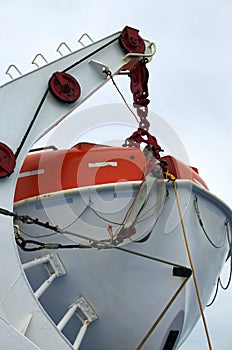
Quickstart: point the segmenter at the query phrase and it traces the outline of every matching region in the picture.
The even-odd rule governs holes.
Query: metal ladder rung
[[[49,253],[39,258],[26,263],[22,265],[24,269],[25,270],[39,265],[44,264],[48,272],[49,276],[34,293],[36,298],[40,298],[41,296],[48,288],[57,277],[61,277],[67,273],[57,253]]]
[[[62,332],[63,329],[72,317],[73,316],[75,312],[81,321],[82,325],[79,331],[73,344],[73,346],[74,350],[78,350],[86,333],[88,327],[90,323],[94,322],[98,317],[96,313],[85,298],[82,295],[76,302],[72,304],[66,313],[57,325],[58,330]]]
[[[85,335],[90,322],[87,319],[83,324],[79,331],[77,336],[74,342],[73,346],[74,350],[78,350],[82,342]]]
[[[90,37],[88,33],[83,33],[79,39],[78,38],[78,43],[80,43],[83,47],[87,46],[83,41],[84,38],[87,38],[88,39],[90,43],[94,43],[94,40]]]
[[[56,278],[57,277],[58,277],[56,273],[52,273],[54,274],[51,274],[49,278],[43,282],[41,286],[36,290],[34,294],[36,298],[40,298],[40,297],[48,288],[51,284]]]
[[[72,53],[72,51],[68,45],[66,44],[68,43],[63,42],[61,43],[60,44],[56,50],[63,58],[64,55],[61,50],[61,47],[64,46],[65,46],[67,50],[71,53]]]
[[[69,308],[67,312],[60,321],[57,325],[58,330],[60,330],[61,331],[65,326],[74,314],[77,308],[77,304],[76,303],[74,304]]]
[[[24,270],[26,270],[35,266],[37,266],[41,264],[46,263],[49,261],[49,255],[46,255],[42,256],[40,258],[36,259],[33,260],[23,264],[22,267],[23,265]]]

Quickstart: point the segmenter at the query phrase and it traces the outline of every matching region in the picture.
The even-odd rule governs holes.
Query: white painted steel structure
[[[68,250],[59,250],[59,257],[67,272],[58,278],[56,271],[48,277],[45,266],[50,260],[39,253],[19,253],[15,242],[12,218],[1,214],[0,219],[1,234],[0,239],[1,265],[0,274],[0,328],[1,334],[0,347],[5,349],[50,350],[51,346],[59,350],[73,349],[94,350],[102,349],[121,350],[135,349],[170,299],[183,282],[183,277],[173,276],[173,266],[112,249]],[[41,99],[45,98],[37,117],[17,157],[16,167],[12,176],[0,179],[0,207],[12,212],[15,187],[19,172],[26,155],[36,140],[89,97],[109,79],[95,67],[108,67],[112,74],[117,74],[125,63],[125,54],[118,42],[119,32],[98,42],[92,44],[6,84],[0,88],[0,141],[9,146],[15,154],[39,106]],[[177,185],[200,290],[203,306],[207,303],[229,251],[229,243],[225,232],[225,221],[230,232],[232,216],[229,208],[206,190],[189,181],[179,180]],[[139,243],[127,241],[125,247],[140,254],[154,257],[188,267],[189,263],[184,242],[172,184],[166,180],[165,186],[169,194],[165,200],[163,209],[149,237]],[[184,341],[199,317],[199,310],[193,283],[190,279],[156,329],[144,345],[144,350],[163,349],[170,331],[175,330],[179,332],[173,349]],[[61,206],[57,199],[71,196],[73,200],[68,209],[75,213],[78,209],[80,193],[84,199],[86,188],[65,193],[56,193],[20,202],[15,208],[18,213],[27,214],[45,221],[52,216],[55,222],[62,227],[61,213],[67,209],[64,202]],[[57,101],[48,90],[48,82],[52,74],[57,71],[63,71],[72,66],[67,72],[75,77],[81,86],[81,95],[78,101],[70,105]],[[99,316],[91,325],[86,334],[87,324],[74,317],[74,307],[68,308],[83,294]],[[194,207],[194,200],[197,196],[203,222],[213,241],[219,245],[225,239],[224,245],[217,249],[210,244],[200,227]],[[87,195],[92,197],[94,203],[97,190],[108,201],[116,187],[107,185],[97,188],[89,188]],[[78,239],[65,235],[59,235],[57,242],[65,244]],[[146,40],[146,56],[150,57],[154,52],[154,46]],[[117,184],[119,192],[125,190],[125,186],[138,186],[138,183],[128,184]],[[31,225],[30,235],[38,236],[38,229]],[[86,216],[86,221],[95,224],[93,213]],[[53,200],[57,203],[45,210],[47,204]],[[28,232],[28,226],[20,223],[20,228]],[[126,56],[127,61],[135,57],[130,54]],[[42,211],[38,209],[37,203],[42,203]],[[41,290],[36,289],[47,279]],[[39,234],[43,234],[45,229],[41,229]],[[139,60],[143,55],[136,55]],[[43,259],[36,262],[34,258]],[[89,236],[87,231],[82,234]]]

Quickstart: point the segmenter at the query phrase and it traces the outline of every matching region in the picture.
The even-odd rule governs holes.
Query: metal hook
[[[62,52],[60,51],[62,50],[60,50],[63,45],[68,49],[70,53],[72,52],[68,45],[64,42],[63,42],[58,46],[59,47],[55,50],[60,53],[61,56],[63,56]]]
[[[15,224],[14,227],[15,232],[14,230],[14,232],[16,236],[20,236],[20,230],[19,226]]]
[[[46,62],[44,63],[48,63],[48,62],[45,58],[41,53],[38,53],[34,58],[32,61],[32,64],[34,64],[39,68],[40,67],[35,61],[39,56],[43,58],[42,59]]]
[[[20,75],[22,76],[22,74],[20,70],[13,64],[11,64],[6,71],[5,74],[9,75],[12,80],[14,79],[12,75],[11,75],[9,71],[12,69],[10,68],[14,68],[19,74]]]
[[[154,42],[151,42],[148,47],[151,51],[151,53],[149,54],[134,53],[132,52],[125,55],[123,59],[125,62],[128,58],[130,59],[135,58],[133,59],[137,59],[139,60],[143,58],[147,59],[148,61],[151,60],[152,56],[156,53],[156,46]]]
[[[85,36],[93,43],[94,43],[93,39],[86,33],[82,34],[80,38],[79,37],[78,41],[83,47],[87,46],[82,42],[82,40]]]

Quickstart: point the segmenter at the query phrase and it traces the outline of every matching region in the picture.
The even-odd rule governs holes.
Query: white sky
[[[139,29],[141,36],[155,42],[157,46],[157,55],[149,66],[150,76],[149,86],[152,111],[158,113],[174,128],[184,144],[191,163],[199,169],[202,176],[212,191],[232,207],[232,191],[231,180],[232,168],[230,161],[232,114],[231,96],[232,88],[232,2],[228,0],[150,0],[137,2],[130,0],[107,1],[47,0],[34,1],[24,0],[0,0],[0,36],[1,40],[0,73],[0,83],[8,82],[9,78],[4,74],[9,64],[15,64],[24,74],[34,68],[30,63],[36,54],[40,52],[50,61],[60,57],[55,51],[60,42],[65,41],[74,50],[78,48],[77,39],[85,31],[96,40],[120,30],[126,25]],[[232,289],[227,292],[220,293],[213,307],[205,312],[207,318],[214,350],[231,350],[231,340],[230,327],[232,319]],[[207,342],[201,325],[200,324],[180,350],[192,350],[207,349]],[[87,106],[109,102],[122,102],[111,86],[94,96],[91,102],[87,102]],[[128,93],[129,103],[132,96]]]

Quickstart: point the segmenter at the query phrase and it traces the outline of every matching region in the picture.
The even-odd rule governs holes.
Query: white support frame
[[[110,69],[112,75],[119,73],[124,64],[124,51],[118,41],[120,32],[112,35],[35,70],[0,87],[0,118],[1,122],[0,135],[0,141],[8,146],[15,154],[40,104],[48,88],[48,82],[53,73],[57,71],[66,71],[77,79],[81,87],[81,96],[76,102],[69,104],[60,102],[48,91],[34,123],[17,157],[14,173],[8,177],[0,179],[0,207],[12,212],[14,196],[18,175],[24,160],[33,143],[87,99],[109,79],[104,73],[100,74],[89,64],[89,59],[99,62]],[[32,314],[32,320],[30,324],[31,339],[36,339],[37,344],[44,350],[48,349],[46,343],[43,339],[53,338],[53,346],[65,350],[70,348],[70,344],[66,339],[61,337],[35,297],[25,277],[23,267],[19,258],[15,242],[12,218],[1,214],[0,219],[1,235],[0,239],[1,259],[2,263],[0,273],[1,286],[0,291],[0,304],[6,313],[12,315],[8,322],[14,326],[18,322],[18,318],[26,318],[25,309],[28,309],[28,314]],[[149,56],[154,52],[151,43],[145,40],[146,50],[145,54]],[[17,307],[17,315],[11,311]],[[17,302],[20,290],[20,303]],[[38,340],[38,329],[41,331]],[[127,55],[126,62],[131,59]],[[56,276],[50,276],[52,281]],[[37,297],[41,294],[37,290]],[[26,269],[30,265],[25,265]],[[80,63],[75,65],[76,61]]]

